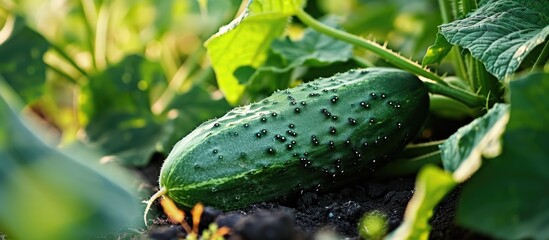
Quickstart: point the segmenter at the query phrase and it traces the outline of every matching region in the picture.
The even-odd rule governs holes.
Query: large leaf
[[[542,44],[549,34],[549,1],[513,0],[489,0],[472,13],[468,14],[466,18],[446,24],[440,25],[440,31],[450,43],[458,45],[470,51],[472,55],[483,63],[488,71],[501,80],[514,73],[526,56],[538,45]]]
[[[49,44],[42,36],[26,26],[20,25],[17,20],[14,24],[14,30],[8,39],[0,45],[0,74],[7,82],[23,99],[27,103],[34,101],[43,94],[44,90],[46,66],[43,60],[43,56],[49,47]]]
[[[469,228],[489,234],[497,238],[508,239],[549,239],[549,193],[548,189],[549,179],[549,109],[549,98],[547,94],[549,90],[549,73],[535,73],[510,83],[511,93],[511,101],[510,118],[503,139],[503,152],[494,159],[485,160],[482,168],[465,185],[457,213],[457,222]]]
[[[35,135],[7,104],[5,94],[0,93],[0,142],[0,232],[10,239],[94,239],[109,232],[118,231],[136,222],[141,208],[136,194],[127,187],[129,175],[113,166],[100,166],[92,163],[93,156],[83,149],[70,153],[59,151],[45,143],[39,136]]]
[[[408,204],[406,210],[403,223],[394,231],[389,235],[388,239],[428,240],[431,227],[428,222],[433,214],[435,208],[445,195],[453,189],[457,184],[450,174],[435,166],[428,165],[421,169],[417,177],[414,195]]]
[[[82,88],[81,101],[81,117],[85,125],[84,134],[80,136],[83,141],[90,144],[107,155],[106,160],[117,160],[129,165],[142,166],[147,164],[151,155],[155,150],[155,146],[163,135],[162,126],[151,112],[150,91],[155,85],[165,83],[166,81],[161,68],[158,64],[150,62],[139,56],[134,55],[126,58],[121,62],[90,78],[89,83]]]
[[[497,104],[483,116],[476,119],[467,125],[461,128],[444,142],[440,147],[443,166],[448,171],[454,172],[454,177],[461,182],[465,180],[473,174],[480,167],[482,160],[482,156],[487,154],[493,157],[499,153],[500,139],[508,119],[506,115],[508,112],[508,105],[502,104]]]
[[[181,139],[201,124],[206,121],[213,118],[220,117],[232,108],[230,106],[224,99],[213,99],[210,93],[199,86],[195,86],[186,93],[177,95],[168,107],[170,109],[169,113],[170,121],[169,126],[173,128],[162,147],[161,151],[167,154],[172,149],[176,142]]]
[[[237,104],[244,91],[245,86],[241,85],[233,74],[239,67],[248,66],[257,68],[263,64],[267,57],[267,51],[270,47],[272,41],[281,35],[286,27],[290,16],[294,14],[295,8],[301,6],[294,6],[294,2],[303,2],[292,0],[254,0],[249,2],[245,10],[235,19],[229,24],[221,28],[218,33],[212,36],[206,43],[210,59],[215,72],[220,89],[223,91],[228,102],[232,104]]]
[[[324,66],[336,62],[341,62],[346,61],[352,57],[352,45],[318,32],[310,28],[306,28],[303,38],[297,41],[293,41],[288,38],[273,41],[272,46],[273,51],[280,54],[286,61],[289,68],[294,68],[302,65],[313,66]],[[336,16],[328,16],[321,20],[325,24],[336,28],[338,25]]]

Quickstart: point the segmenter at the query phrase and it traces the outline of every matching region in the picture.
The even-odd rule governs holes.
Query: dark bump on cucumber
[[[357,120],[353,118],[349,117],[348,120],[351,125],[356,125],[357,124]]]
[[[334,126],[330,126],[329,129],[329,133],[333,135],[335,135],[337,132],[336,128]]]

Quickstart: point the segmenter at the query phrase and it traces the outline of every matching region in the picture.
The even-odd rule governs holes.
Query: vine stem
[[[59,68],[55,66],[48,63],[45,63],[46,67],[48,68],[54,72],[58,74],[67,80],[76,85],[79,85],[79,82],[74,78]]]
[[[442,164],[441,155],[441,151],[437,150],[423,155],[411,158],[398,158],[388,163],[379,169],[374,173],[374,176],[379,179],[383,179],[392,178],[399,176],[403,176],[412,174],[416,173],[423,167],[428,164],[440,165]]]
[[[59,54],[62,58],[66,60],[68,64],[69,64],[84,76],[86,76],[88,75],[86,71],[79,66],[62,48],[55,44],[51,42],[49,42],[51,48]]]
[[[97,22],[96,15],[97,10],[95,4],[92,0],[80,0],[80,9],[82,12],[82,19],[84,23],[88,41],[87,42],[89,49],[90,47],[90,52],[92,60],[91,62],[94,69],[97,69],[96,63],[95,48],[95,43],[94,39],[96,39],[94,27],[96,20]]]
[[[300,20],[308,26],[324,34],[349,43],[355,46],[363,48],[372,52],[398,67],[405,69],[413,73],[435,81],[440,84],[447,85],[441,77],[429,71],[418,64],[396,53],[377,43],[331,27],[319,22],[308,14],[300,7],[296,7],[295,14]]]
[[[473,108],[476,107],[485,106],[486,100],[482,97],[460,89],[448,86],[438,84],[434,82],[428,81],[423,81],[431,93],[435,94],[439,94],[461,102],[466,105]]]
[[[534,70],[543,66],[545,62],[546,64],[547,58],[549,55],[549,41],[547,41],[542,50],[542,51],[536,60],[536,61],[533,66],[532,70]]]
[[[484,106],[485,100],[484,98],[454,87],[449,86],[441,77],[429,71],[418,64],[388,49],[384,46],[380,45],[375,42],[364,39],[357,36],[331,27],[321,23],[306,13],[302,8],[295,4],[295,14],[303,23],[319,32],[335,38],[349,43],[355,46],[360,47],[373,52],[396,66],[428,79],[432,80],[435,82],[425,81],[426,85],[431,93],[443,95],[463,103],[470,107],[475,107]]]
[[[453,46],[450,54],[455,67],[456,75],[471,86],[472,86],[470,81],[465,67],[464,60],[460,52],[461,52],[458,46]],[[454,21],[456,18],[456,14],[453,9],[449,4],[453,4],[446,0],[438,0],[440,10],[443,22],[444,23],[448,23]]]
[[[152,106],[153,113],[158,114],[165,112],[167,108],[172,102],[176,96],[180,88],[189,77],[196,69],[200,67],[199,64],[200,59],[204,56],[205,52],[203,48],[201,48],[195,52],[186,60],[184,64],[180,66],[176,72],[172,77],[168,85],[164,91]]]

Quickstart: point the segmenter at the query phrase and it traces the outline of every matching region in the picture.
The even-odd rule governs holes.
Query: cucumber
[[[160,191],[152,197],[149,203],[160,196],[167,196],[183,206],[191,207],[198,202],[225,210],[239,209],[253,203],[271,199],[297,191],[328,189],[368,177],[375,168],[399,152],[420,130],[428,115],[429,99],[427,88],[416,76],[398,69],[382,68],[358,69],[302,84],[292,89],[278,91],[262,101],[233,109],[221,118],[207,121],[177,143],[163,164],[159,179]]]

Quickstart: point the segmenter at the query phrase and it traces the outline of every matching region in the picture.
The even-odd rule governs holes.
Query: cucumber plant
[[[346,1],[335,10],[344,18],[318,17],[329,11],[319,10],[335,1],[294,0],[202,1],[139,1],[84,1],[64,6],[60,12],[47,1],[0,1],[0,84],[8,84],[25,103],[27,112],[36,112],[62,133],[62,146],[78,139],[102,154],[101,162],[111,164],[118,162],[128,167],[147,166],[156,152],[167,155],[175,143],[203,122],[224,115],[232,106],[252,104],[247,116],[236,116],[244,107],[231,111],[229,115],[205,123],[197,129],[211,135],[211,139],[194,132],[177,145],[164,167],[157,196],[170,197],[184,205],[203,199],[232,207],[302,189],[314,190],[320,182],[322,190],[358,176],[393,177],[397,175],[418,173],[415,195],[409,205],[402,226],[386,237],[396,239],[421,239],[429,234],[429,219],[438,201],[459,183],[464,185],[455,221],[462,226],[497,238],[530,239],[548,239],[546,189],[547,175],[547,111],[549,32],[548,2],[523,0],[458,0],[416,1],[404,6],[402,1]],[[404,146],[389,141],[403,139],[394,124],[397,116],[412,138],[421,117],[403,108],[391,116],[390,99],[380,99],[381,90],[391,99],[390,91],[408,87],[391,77],[369,78],[381,72],[419,83],[418,79],[401,71],[415,75],[422,81],[416,88],[429,92],[429,114],[439,116],[427,122],[427,129],[464,116],[475,120],[457,131],[432,138],[433,142],[408,144],[399,154],[371,174],[390,147],[398,151]],[[329,94],[318,96],[319,103],[309,102],[307,96],[293,104],[286,98],[274,105],[260,101],[277,89],[302,88],[318,77],[328,79],[336,72],[346,72],[334,78],[354,76],[373,86],[378,102],[384,102],[363,115],[364,120],[372,114],[390,119],[393,126],[381,126],[380,117],[374,116],[374,124],[359,122],[351,107],[346,110],[339,109],[357,97],[343,97],[343,85],[334,105]],[[353,135],[355,145],[372,132],[388,139],[380,148],[356,149],[364,161],[361,168],[346,167],[343,174],[337,170],[338,153],[343,164],[353,163],[355,152],[344,137]],[[274,170],[275,164],[295,164],[281,183],[262,182],[263,190],[252,187],[252,183],[272,177],[267,175],[245,175],[254,169]],[[188,182],[206,183],[205,175],[230,180],[216,188],[190,189],[191,198],[183,194]],[[243,188],[223,198],[214,193],[227,192],[230,184],[249,184],[250,192]],[[29,144],[0,140],[0,148],[27,149]],[[380,9],[387,5],[407,13],[393,19],[391,12]],[[9,187],[5,196],[17,196],[24,187]],[[315,179],[296,185],[299,172]],[[227,124],[238,119],[249,128],[233,128]],[[233,21],[212,35],[238,11],[242,12]],[[240,159],[246,137],[250,152]],[[0,222],[10,222],[16,213],[0,217]],[[261,114],[261,108],[276,112],[276,116]],[[386,23],[398,28],[388,36]],[[416,97],[416,105],[425,107],[427,102]],[[80,192],[64,188],[70,197]],[[372,68],[374,66],[394,67],[402,70]],[[381,79],[388,85],[379,86],[372,83]],[[306,151],[311,162],[300,161]],[[374,40],[387,34],[386,43]],[[269,98],[283,97],[284,89]],[[0,126],[0,132],[9,132],[9,126]],[[402,55],[424,60],[421,64]],[[0,238],[8,231],[0,226]],[[413,94],[405,92],[397,101]],[[440,8],[440,17],[431,10]],[[50,226],[37,221],[36,226]],[[441,167],[424,167],[435,163]],[[409,17],[420,11],[422,16]],[[435,44],[423,47],[425,41]],[[204,21],[195,21],[199,14]],[[90,226],[90,233],[99,230]],[[296,117],[292,124],[288,116]],[[230,148],[218,147],[230,143]]]

